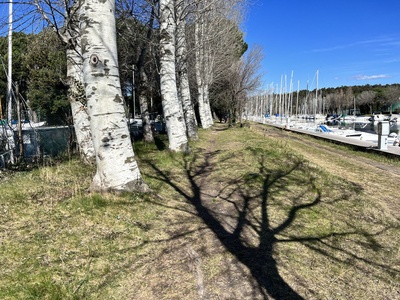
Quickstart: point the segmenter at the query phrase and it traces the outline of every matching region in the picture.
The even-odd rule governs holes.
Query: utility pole
[[[135,99],[135,65],[133,65],[132,72],[133,72],[132,89],[132,94],[133,110],[133,118],[134,120],[136,115],[135,102],[136,102]]]
[[[9,11],[8,22],[9,20],[8,29],[8,74],[7,78],[8,82],[7,95],[7,115],[8,123],[11,124],[12,118],[12,31],[13,15],[12,17],[13,9],[13,4],[12,0],[10,0],[9,5]]]

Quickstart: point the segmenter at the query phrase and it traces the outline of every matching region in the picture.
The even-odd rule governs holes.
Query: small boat
[[[46,123],[45,121],[39,122],[32,122],[28,120],[23,120],[25,121],[21,121],[21,126],[22,130],[30,129],[35,128],[42,127],[46,125]],[[18,130],[18,121],[13,120],[11,123],[11,128],[14,130]]]
[[[360,138],[360,140],[373,142],[374,143],[378,143],[379,137],[379,135],[375,133],[362,132],[362,134]],[[385,137],[386,139],[386,143],[389,145],[394,145],[396,141],[397,139],[398,141],[398,135],[394,132],[391,133]]]
[[[359,137],[363,134],[361,132],[351,129],[343,129],[332,127],[330,127],[324,124],[319,124],[316,130],[318,132],[331,133],[342,136],[349,137]]]
[[[390,116],[388,116],[381,114],[375,114],[371,116],[368,120],[372,122],[386,121],[390,121]]]

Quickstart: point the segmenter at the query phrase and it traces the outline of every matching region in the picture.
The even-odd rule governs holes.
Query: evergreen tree
[[[56,34],[51,29],[46,29],[32,37],[28,47],[29,51],[26,55],[25,60],[27,69],[29,73],[27,99],[29,100],[30,106],[40,117],[41,120],[46,119],[49,125],[56,124],[63,124],[70,123],[70,116],[71,116],[69,103],[67,98],[66,71],[66,65],[65,48],[61,43]]]

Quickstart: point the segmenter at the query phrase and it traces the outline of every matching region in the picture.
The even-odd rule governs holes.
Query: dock
[[[266,125],[275,127],[290,132],[312,136],[318,139],[326,140],[334,143],[352,146],[360,150],[365,151],[372,151],[376,153],[391,157],[400,157],[400,146],[393,146],[391,142],[387,144],[387,149],[379,149],[378,144],[372,141],[361,140],[359,137],[355,136],[349,137],[328,132],[318,132],[300,128],[297,128],[293,126],[287,126],[283,124],[269,123],[263,123]]]

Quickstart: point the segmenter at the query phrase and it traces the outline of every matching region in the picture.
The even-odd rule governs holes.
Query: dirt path
[[[293,150],[296,154],[302,156],[312,164],[319,167],[323,171],[347,180],[362,188],[367,194],[376,195],[376,203],[380,205],[385,212],[397,219],[400,218],[400,194],[398,188],[400,177],[400,167],[389,163],[379,161],[362,156],[359,152],[343,150],[338,147],[332,148],[329,144],[319,143],[310,137],[258,124],[254,124],[251,128],[254,132],[264,135],[265,138],[274,139],[281,143],[287,143]],[[205,156],[209,157],[208,165],[208,169],[213,170],[216,168],[212,154],[221,149],[215,148],[216,142],[219,138],[219,132],[225,128],[218,125],[214,128],[212,135],[213,138],[209,140]],[[215,178],[209,178],[209,176],[202,177],[202,186],[208,186],[211,195]]]
[[[163,240],[164,249],[157,260],[146,265],[149,270],[145,277],[153,282],[151,295],[141,294],[139,298],[160,299],[361,299],[364,292],[357,284],[365,285],[368,294],[363,299],[388,299],[397,292],[387,288],[395,285],[388,283],[386,272],[396,260],[396,254],[390,245],[392,228],[381,222],[385,220],[392,224],[398,224],[400,207],[396,192],[400,174],[400,168],[360,156],[353,152],[330,147],[307,137],[257,125],[250,127],[253,132],[227,129],[225,124],[217,124],[213,129],[207,132],[193,156],[183,157],[183,163],[176,161],[176,170],[167,174],[159,170],[157,176],[172,190],[170,196],[163,196],[160,203],[171,208],[168,214],[161,216],[167,225],[163,230],[168,237]],[[242,134],[259,134],[269,141],[258,148],[261,139],[249,137],[232,138],[232,134]],[[279,149],[276,158],[272,158],[275,142]],[[375,193],[379,194],[371,207],[371,199]],[[387,290],[387,295],[381,294],[373,289]],[[264,151],[268,151],[263,162]],[[280,165],[285,162],[289,167]],[[350,295],[343,298],[343,293]]]
[[[286,131],[278,129],[272,128],[267,129],[262,125],[256,124],[252,126],[256,132],[268,132],[268,137],[272,138],[281,139],[285,139],[295,141],[304,145],[304,148],[317,149],[325,154],[333,157],[333,159],[340,159],[344,157],[350,161],[355,162],[361,165],[367,165],[371,168],[371,172],[375,168],[386,171],[390,175],[400,176],[400,167],[395,166],[382,163],[357,155],[357,151],[351,154],[348,152],[337,149],[333,149],[327,145],[323,145],[312,140],[312,138],[306,139],[300,134],[293,133]],[[308,152],[302,151],[303,156],[309,153],[308,158],[312,159],[314,152],[312,151]],[[312,160],[318,161],[318,157],[316,157]]]

